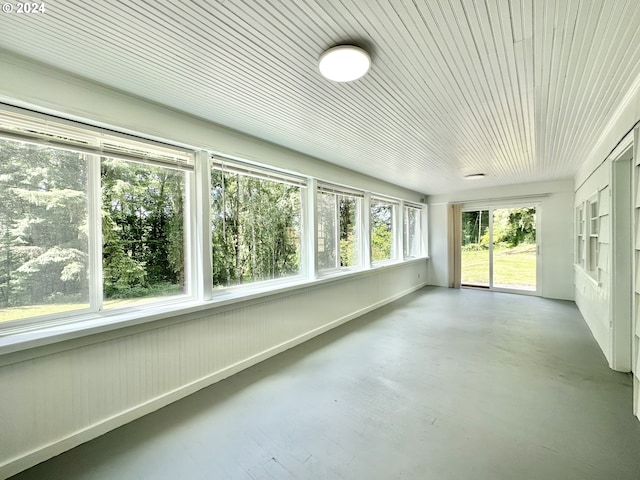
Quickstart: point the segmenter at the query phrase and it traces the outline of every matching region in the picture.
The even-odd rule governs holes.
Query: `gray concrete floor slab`
[[[640,423],[632,415],[632,389],[630,375],[611,371],[573,302],[490,292],[428,287],[169,406],[19,474],[15,479],[466,479],[569,480],[640,479]]]

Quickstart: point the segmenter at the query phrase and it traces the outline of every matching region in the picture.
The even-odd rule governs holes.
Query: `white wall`
[[[430,217],[429,233],[430,259],[428,267],[430,285],[448,286],[447,203],[491,203],[510,201],[518,202],[518,198],[526,198],[526,196],[549,195],[531,199],[532,202],[541,204],[541,222],[539,232],[541,243],[540,259],[541,263],[541,293],[543,297],[573,300],[573,181],[556,181],[480,189],[445,195],[432,196],[428,198]]]
[[[4,478],[174,401],[353,318],[426,285],[426,260],[422,259],[375,269],[222,307],[212,306],[206,310],[28,349],[0,353],[0,478]],[[101,86],[0,51],[0,101],[18,106],[31,108],[159,139],[178,141],[185,145],[212,150],[336,182],[418,202],[423,195],[327,163]]]
[[[604,198],[608,197],[610,192],[614,195],[611,183],[612,163],[617,157],[616,148],[640,119],[640,79],[639,77],[622,102],[615,110],[611,119],[604,129],[596,145],[587,155],[575,178],[576,201],[586,198],[600,188],[605,193]],[[600,246],[608,257],[603,265],[605,270],[598,286],[594,284],[581,268],[575,270],[576,302],[592,333],[610,364],[615,366],[616,362],[614,357],[617,353],[612,351],[612,329],[616,320],[612,315],[611,275],[610,242]],[[631,366],[634,372],[634,413],[640,416],[640,365],[636,364]],[[605,210],[601,213],[606,217],[604,228],[608,230],[607,236],[616,229],[612,224],[610,212]],[[629,332],[636,347],[640,342],[638,329],[638,319],[634,320],[636,336]],[[628,262],[634,262],[632,251],[628,253]],[[634,316],[640,315],[640,310],[636,303]],[[638,148],[637,143],[635,147],[636,163]],[[635,289],[639,289],[637,276]],[[630,203],[636,199],[629,198]],[[631,205],[637,206],[637,201]],[[636,141],[638,136],[636,127]]]
[[[428,232],[429,254],[430,259],[428,267],[428,281],[430,285],[441,286],[448,287],[448,255],[447,230],[448,226],[447,207],[446,203],[428,203],[429,213],[429,225]]]

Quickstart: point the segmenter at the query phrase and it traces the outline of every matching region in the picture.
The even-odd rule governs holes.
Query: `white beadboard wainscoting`
[[[425,286],[427,259],[422,259],[383,267],[256,299],[219,309],[215,307],[184,318],[177,316],[170,322],[163,321],[160,326],[137,331],[114,338],[113,332],[95,335],[78,347],[76,340],[40,348],[43,356],[38,356],[38,349],[30,350],[28,358],[6,356],[0,370],[0,478],[9,476],[166,405],[352,319]]]

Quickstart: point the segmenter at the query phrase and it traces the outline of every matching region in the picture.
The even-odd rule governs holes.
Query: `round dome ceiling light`
[[[476,179],[481,179],[485,177],[486,175],[483,173],[477,173],[473,174],[469,174],[464,176],[465,179],[473,180]]]
[[[350,45],[338,45],[327,50],[319,57],[319,71],[327,79],[337,82],[347,82],[356,80],[366,74],[370,67],[371,61],[369,54],[361,48]]]

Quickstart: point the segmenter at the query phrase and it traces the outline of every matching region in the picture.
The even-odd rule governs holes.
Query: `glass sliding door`
[[[502,208],[493,210],[492,233],[493,282],[492,286],[501,289],[511,289],[536,291],[537,252],[536,231],[536,208]]]
[[[490,288],[490,282],[489,228],[489,210],[462,211],[462,244],[461,281],[462,285]]]
[[[536,224],[537,220],[537,209],[534,205],[514,208],[492,208],[462,211],[461,280],[462,286],[467,286],[510,291],[515,290],[528,293],[537,293],[538,243]]]

